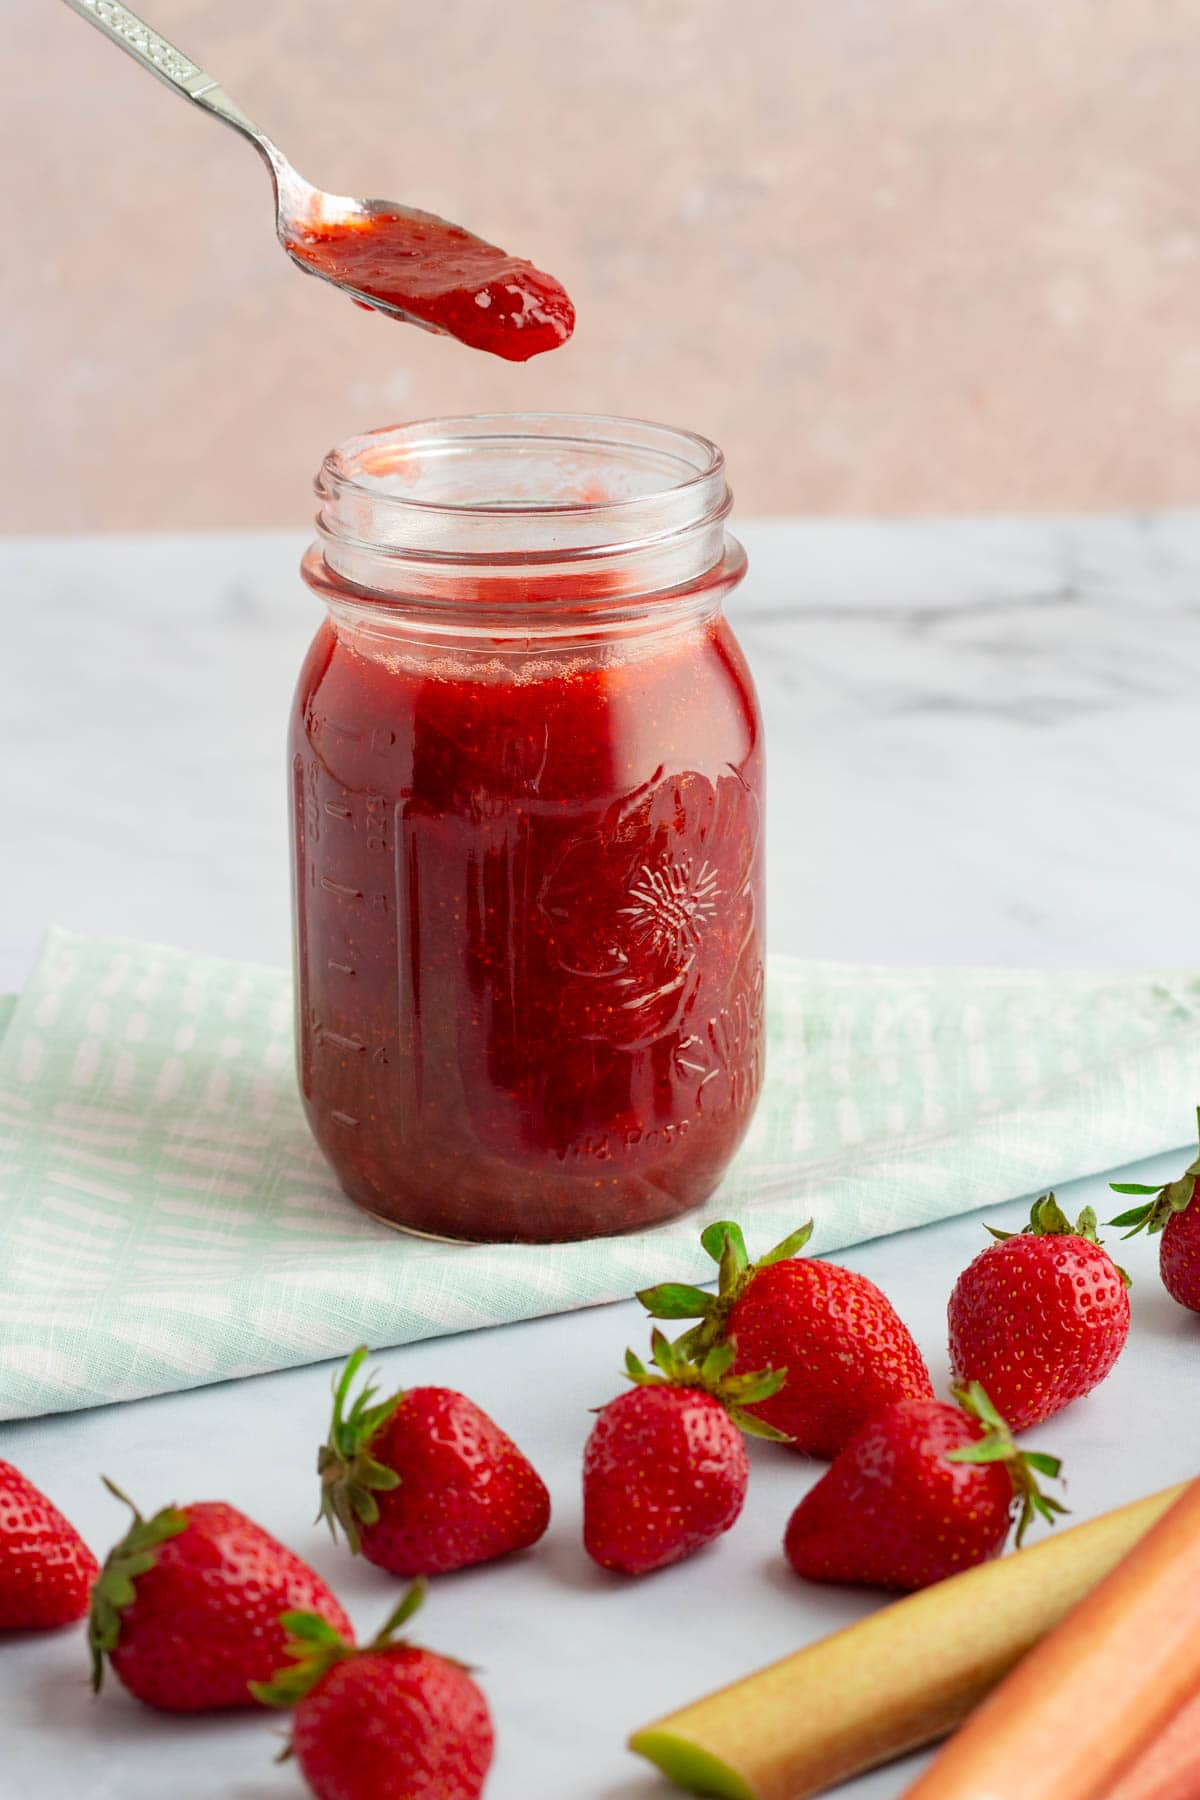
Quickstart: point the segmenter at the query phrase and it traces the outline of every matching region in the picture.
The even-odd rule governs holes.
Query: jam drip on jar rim
[[[399,208],[346,215],[336,220],[315,219],[293,228],[283,243],[296,262],[350,290],[360,305],[393,307],[428,328],[511,361],[523,361],[562,345],[572,335],[575,319],[573,304],[560,283],[525,259],[516,258],[452,222],[419,210]]]

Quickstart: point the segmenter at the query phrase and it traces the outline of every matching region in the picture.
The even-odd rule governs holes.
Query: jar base
[[[466,1248],[498,1247],[508,1245],[527,1245],[572,1244],[634,1235],[666,1224],[693,1211],[707,1199],[717,1184],[715,1177],[703,1189],[684,1200],[675,1200],[651,1216],[631,1220],[615,1229],[580,1228],[571,1236],[509,1231],[473,1238],[420,1228],[376,1210],[375,1206],[360,1198],[344,1180],[342,1189],[353,1204],[375,1222],[397,1233],[430,1243]]]
[[[458,1247],[481,1247],[489,1240],[478,1240],[454,1237],[422,1230],[376,1212],[368,1208],[362,1208],[374,1221],[401,1235],[407,1235],[424,1241]]]

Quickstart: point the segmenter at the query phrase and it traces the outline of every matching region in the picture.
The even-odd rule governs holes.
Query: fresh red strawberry
[[[988,1227],[996,1241],[983,1250],[960,1276],[949,1301],[950,1356],[955,1380],[980,1382],[1015,1431],[1042,1421],[1091,1390],[1109,1374],[1126,1342],[1131,1317],[1126,1278],[1097,1239],[1095,1211],[1086,1208],[1073,1227],[1051,1193],[1035,1202],[1028,1227],[1018,1235]]]
[[[697,1365],[655,1329],[652,1340],[656,1372],[649,1372],[631,1350],[626,1353],[626,1372],[635,1385],[602,1408],[585,1447],[583,1481],[585,1549],[600,1566],[628,1574],[642,1574],[687,1557],[733,1526],[743,1508],[749,1473],[742,1431],[775,1438],[780,1434],[747,1411],[746,1406],[778,1390],[784,1374],[768,1370],[736,1376],[731,1373],[735,1352],[732,1342],[715,1345]]]
[[[43,1493],[13,1465],[0,1460],[0,1631],[53,1629],[75,1621],[87,1614],[89,1593],[99,1568],[95,1558],[74,1528]]]
[[[312,1611],[351,1638],[353,1628],[334,1596],[313,1570],[244,1514],[221,1502],[202,1502],[182,1508],[168,1506],[147,1521],[116,1487],[106,1484],[133,1511],[133,1525],[109,1554],[93,1590],[89,1631],[95,1689],[101,1686],[105,1654],[123,1685],[138,1699],[161,1710],[185,1712],[256,1705],[248,1684],[268,1679],[283,1657],[286,1634],[279,1617],[291,1610]]]
[[[926,1365],[908,1330],[882,1291],[866,1277],[833,1263],[798,1255],[812,1234],[810,1222],[752,1264],[738,1225],[719,1221],[702,1232],[701,1243],[719,1265],[719,1288],[716,1297],[688,1285],[667,1283],[638,1295],[654,1318],[701,1320],[677,1343],[693,1356],[722,1340],[737,1341],[736,1373],[767,1367],[786,1371],[786,1385],[750,1410],[775,1428],[798,1451],[823,1458],[835,1455],[858,1426],[880,1407],[900,1398],[932,1398],[933,1390]]]
[[[438,1387],[416,1387],[375,1405],[376,1388],[368,1384],[346,1412],[350,1389],[369,1352],[364,1345],[352,1354],[335,1386],[333,1418],[329,1438],[318,1454],[322,1512],[334,1534],[340,1524],[353,1551],[391,1572],[403,1576],[443,1573],[527,1548],[545,1534],[550,1514],[549,1496],[544,1482],[510,1438],[475,1404],[457,1391]]]
[[[785,1535],[784,1551],[793,1568],[808,1579],[909,1590],[922,1587],[1000,1554],[1018,1512],[1018,1544],[1036,1513],[1051,1522],[1064,1507],[1038,1490],[1034,1471],[1056,1478],[1060,1465],[1053,1457],[1019,1451],[1006,1424],[977,1382],[955,1391],[959,1406],[933,1400],[902,1400],[884,1408],[858,1429],[827,1471],[794,1510]]]
[[[1179,1178],[1157,1189],[1142,1184],[1110,1183],[1115,1192],[1125,1195],[1154,1196],[1149,1202],[1124,1213],[1109,1222],[1116,1227],[1133,1227],[1124,1234],[1129,1238],[1144,1229],[1151,1235],[1161,1234],[1159,1257],[1161,1279],[1170,1295],[1185,1308],[1200,1313],[1200,1183],[1200,1157],[1196,1158]],[[1200,1126],[1200,1108],[1196,1115]]]
[[[293,1661],[268,1683],[255,1684],[255,1697],[263,1703],[294,1710],[291,1750],[317,1800],[474,1800],[481,1792],[494,1750],[493,1728],[485,1698],[462,1664],[395,1637],[423,1600],[423,1588],[414,1585],[373,1642],[356,1651],[323,1619],[305,1612],[287,1613],[282,1621],[289,1634],[285,1649]]]

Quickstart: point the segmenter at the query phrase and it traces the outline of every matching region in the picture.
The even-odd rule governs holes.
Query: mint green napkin
[[[290,982],[284,972],[54,931],[0,1041],[0,1419],[83,1407],[334,1357],[363,1339],[379,1347],[621,1298],[659,1278],[706,1279],[712,1270],[697,1241],[703,1219],[735,1215],[744,1221],[753,1253],[812,1215],[820,1252],[1020,1195],[1181,1145],[1200,1090],[1200,976],[1123,977],[856,968],[773,959],[769,975],[768,1086],[749,1139],[720,1192],[701,1214],[633,1236],[557,1246],[454,1247],[405,1237],[374,1224],[343,1199],[307,1132],[293,1082]]]

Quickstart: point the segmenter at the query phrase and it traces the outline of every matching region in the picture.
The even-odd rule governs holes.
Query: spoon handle
[[[68,6],[180,95],[218,117],[251,140],[274,168],[280,153],[263,131],[232,101],[214,78],[117,0],[65,0]]]

